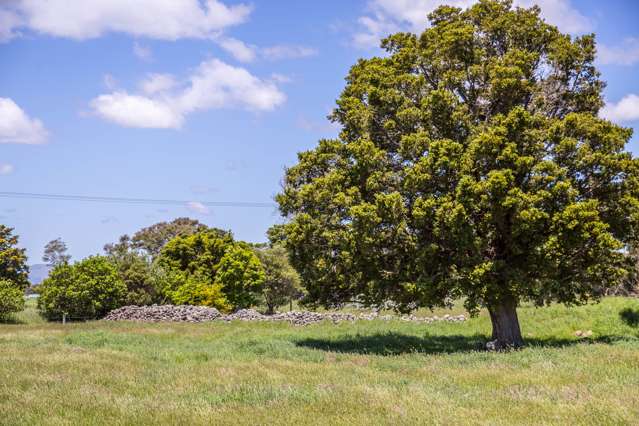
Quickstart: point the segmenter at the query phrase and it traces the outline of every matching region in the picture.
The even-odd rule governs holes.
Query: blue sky
[[[0,11],[0,191],[118,197],[185,200],[184,205],[138,205],[49,200],[0,198],[0,222],[15,228],[33,264],[39,262],[45,242],[61,236],[75,259],[100,252],[104,244],[158,221],[187,215],[213,226],[232,230],[238,239],[264,241],[266,228],[281,220],[275,208],[205,207],[201,201],[270,202],[279,189],[284,167],[294,164],[297,152],[313,147],[319,138],[336,136],[338,130],[325,119],[344,84],[344,76],[357,58],[378,54],[377,39],[398,30],[420,31],[426,23],[424,16],[442,2],[430,0],[295,1],[165,0],[77,0],[77,9],[69,9],[69,0],[1,0]],[[607,83],[605,116],[628,127],[639,126],[639,1],[517,0],[522,5],[540,4],[546,20],[573,34],[596,32],[600,51],[599,66]],[[639,154],[639,138],[634,137],[628,149]],[[471,0],[453,0],[446,3],[466,7]]]

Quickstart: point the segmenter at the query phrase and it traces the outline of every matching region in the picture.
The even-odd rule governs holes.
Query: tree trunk
[[[504,299],[497,303],[488,306],[488,310],[490,314],[492,326],[492,341],[489,345],[489,349],[499,350],[509,348],[517,348],[523,346],[523,340],[520,329],[519,322],[516,310],[517,302],[513,299]]]

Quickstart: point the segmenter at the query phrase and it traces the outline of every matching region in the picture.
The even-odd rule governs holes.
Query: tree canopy
[[[126,304],[137,305],[147,305],[162,301],[154,282],[153,266],[149,257],[138,249],[134,248],[128,235],[122,235],[118,242],[105,245],[104,249],[107,258],[115,267],[121,280],[125,283],[127,290]]]
[[[216,302],[211,305],[225,310],[247,307],[255,303],[263,281],[263,270],[258,258],[246,243],[235,242],[229,233],[222,233],[211,229],[191,235],[174,238],[163,247],[158,258],[158,264],[166,272],[168,289],[171,294],[170,298],[176,300],[208,300]]]
[[[49,320],[60,320],[65,314],[71,319],[90,319],[101,318],[110,311],[123,305],[127,294],[127,287],[119,277],[116,268],[103,256],[92,256],[74,264],[62,263],[57,265],[39,287],[40,295],[38,299],[38,307],[42,315]]]
[[[156,257],[167,242],[178,236],[188,236],[210,229],[221,235],[231,233],[214,228],[210,228],[206,225],[201,223],[197,220],[185,217],[181,217],[168,222],[160,222],[140,230],[131,237],[131,243],[134,248],[144,251],[152,257]]]
[[[342,127],[338,139],[320,141],[315,149],[298,154],[298,163],[286,171],[282,193],[277,196],[281,211],[287,218],[285,244],[313,303],[331,305],[355,299],[372,305],[392,299],[400,310],[439,306],[462,297],[471,313],[487,306],[493,324],[493,338],[498,346],[523,344],[515,307],[523,300],[541,305],[556,301],[575,305],[601,296],[606,288],[619,282],[625,274],[623,249],[637,237],[639,213],[638,162],[624,148],[632,132],[598,117],[604,84],[594,64],[596,49],[593,34],[573,38],[541,20],[539,7],[513,9],[511,1],[482,0],[466,10],[443,5],[428,16],[431,25],[420,35],[399,32],[382,41],[386,56],[359,60],[349,71],[345,87],[330,118]]]
[[[72,257],[67,253],[67,247],[65,242],[60,238],[58,238],[47,243],[44,248],[44,252],[42,260],[50,266],[54,267],[62,263],[68,263]]]
[[[28,276],[29,270],[27,263],[27,259],[24,248],[18,248],[18,236],[13,234],[13,228],[0,224],[0,279],[11,281],[16,286],[23,290],[29,286]]]

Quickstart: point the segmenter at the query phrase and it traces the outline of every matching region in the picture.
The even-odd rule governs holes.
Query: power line
[[[15,192],[6,192],[0,191],[0,198],[27,199],[49,200],[70,201],[93,202],[141,205],[176,205],[183,206],[195,201],[193,200],[156,199],[94,196],[72,195],[33,193]],[[251,202],[214,201],[196,201],[204,206],[213,207],[237,207],[260,208],[274,208],[278,207],[275,203]]]

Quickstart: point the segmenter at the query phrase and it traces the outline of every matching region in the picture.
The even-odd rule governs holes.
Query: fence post
[[[63,325],[66,324],[66,315],[68,314],[64,313],[63,314],[62,323]]]

